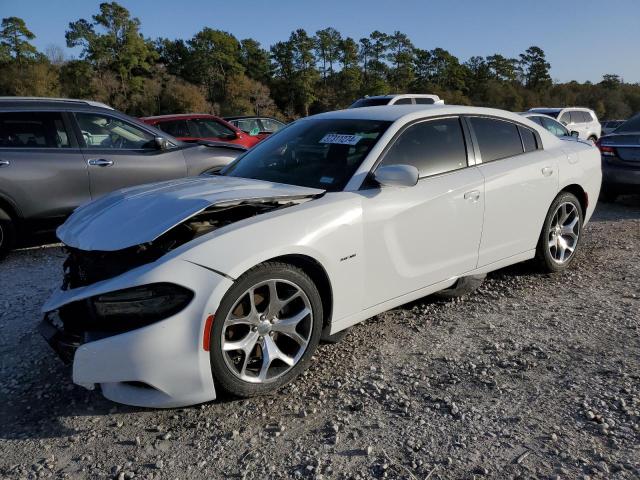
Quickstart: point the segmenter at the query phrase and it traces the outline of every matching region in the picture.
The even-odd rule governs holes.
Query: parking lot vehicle
[[[555,118],[566,127],[570,131],[577,131],[580,139],[591,141],[594,144],[601,135],[601,126],[595,113],[591,109],[577,107],[557,108],[552,108],[542,107],[540,108],[533,108],[528,111],[532,112],[541,113]]]
[[[282,129],[286,124],[274,118],[269,117],[249,116],[235,116],[231,117],[226,117],[224,119],[247,134],[251,133],[259,138],[263,138]]]
[[[194,142],[194,143],[211,141],[228,143],[241,145],[247,148],[251,148],[263,138],[246,133],[230,123],[216,116],[207,114],[178,114],[176,115],[165,115],[140,118],[142,121],[163,131],[184,142]]]
[[[78,206],[119,188],[198,174],[216,165],[225,165],[242,152],[226,147],[205,148],[182,143],[156,129],[96,102],[64,99],[4,97],[0,99],[0,253],[5,252],[13,246],[18,235],[26,235],[34,229],[47,229],[58,225]]]
[[[599,139],[597,145],[600,150],[602,157],[603,180],[601,198],[606,201],[615,201],[620,194],[640,194],[640,113],[625,122],[612,133]]]
[[[605,120],[601,122],[602,130],[602,135],[606,135],[613,132],[615,129],[622,125],[625,121],[626,120]]]
[[[367,96],[356,101],[348,108],[358,108],[374,106],[395,105],[404,105],[417,104],[421,105],[438,104],[444,104],[444,101],[439,98],[439,96],[432,94],[389,94],[391,95],[371,96]]]
[[[519,114],[538,124],[559,138],[567,140],[573,140],[578,139],[579,135],[578,131],[570,131],[562,124],[553,118],[547,115],[533,112],[523,112]]]
[[[245,153],[216,176],[177,180],[113,193],[76,211],[56,233],[69,250],[63,285],[45,304],[41,331],[57,351],[73,362],[73,382],[92,388],[98,383],[106,397],[122,403],[161,407],[193,404],[214,399],[219,388],[242,397],[271,392],[294,379],[310,363],[319,340],[394,307],[441,290],[452,296],[471,292],[487,272],[536,257],[544,271],[561,272],[573,264],[584,226],[592,215],[601,184],[600,152],[584,142],[563,142],[542,127],[514,113],[485,108],[413,105],[350,109],[303,118]]]

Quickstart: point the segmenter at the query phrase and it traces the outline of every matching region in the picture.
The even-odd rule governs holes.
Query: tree
[[[266,83],[270,80],[271,74],[271,70],[269,53],[261,47],[260,43],[250,38],[241,41],[240,60],[247,76],[252,79],[262,83]]]
[[[551,86],[551,78],[549,73],[550,65],[546,60],[544,51],[540,48],[536,46],[530,46],[524,54],[520,54],[520,59],[519,64],[522,70],[526,87],[538,91],[545,90]]]
[[[388,47],[389,51],[387,58],[391,64],[391,70],[389,74],[389,82],[396,92],[406,92],[414,79],[413,62],[414,64],[414,47],[407,35],[396,30],[392,35],[388,36]]]
[[[291,45],[293,54],[293,62],[295,70],[295,98],[297,105],[297,111],[304,116],[308,116],[310,106],[316,98],[315,93],[315,84],[319,77],[318,72],[315,68],[316,60],[313,52],[314,42],[304,29],[299,29],[291,34],[289,41]]]
[[[341,35],[338,31],[333,28],[328,28],[317,31],[314,40],[314,47],[318,60],[322,65],[321,69],[322,77],[325,82],[328,75],[332,75],[334,73],[333,66],[338,60],[340,49],[340,44],[342,40]]]
[[[35,60],[39,56],[37,50],[29,41],[34,39],[35,35],[28,29],[23,19],[11,16],[2,19],[0,34],[0,60],[7,61],[12,57],[20,66],[26,61]]]
[[[623,83],[619,75],[612,74],[605,74],[600,84],[603,88],[610,90],[614,90],[619,88]]]
[[[131,18],[128,10],[115,2],[99,4],[100,12],[92,17],[93,23],[83,19],[70,23],[65,36],[69,48],[82,47],[81,57],[91,63],[98,72],[109,70],[114,73],[120,85],[117,95],[123,98],[125,102],[131,94],[142,89],[144,83],[140,77],[149,74],[158,55],[151,42],[144,39],[139,30],[140,22],[137,18]]]
[[[517,67],[518,61],[515,59],[509,59],[499,54],[495,54],[486,58],[488,68],[496,79],[503,81],[515,81],[517,78]]]

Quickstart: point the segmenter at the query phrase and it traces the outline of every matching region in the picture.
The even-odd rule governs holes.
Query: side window
[[[165,121],[157,123],[155,126],[165,132],[172,136],[177,137],[187,137],[191,136],[188,131],[186,121],[182,120],[178,120],[174,121]]]
[[[470,122],[473,128],[481,154],[482,162],[485,163],[524,153],[517,125],[506,121],[480,117],[471,117]]]
[[[518,129],[520,133],[525,152],[529,152],[539,149],[536,137],[533,131],[529,129],[524,127],[518,126]]]
[[[231,139],[235,137],[235,132],[225,125],[217,121],[205,118],[198,118],[194,119],[188,120],[189,129],[192,133],[192,136],[204,138],[210,137],[219,138]]]
[[[528,117],[531,121],[541,126],[543,126],[541,117],[537,116],[531,116],[533,117]]]
[[[550,132],[555,135],[559,137],[569,136],[568,130],[561,124],[551,119],[543,118],[542,120],[544,128],[545,128]]]
[[[260,126],[257,120],[255,119],[242,119],[236,121],[235,126],[247,133],[257,128],[261,131]]]
[[[69,136],[60,113],[50,112],[8,112],[0,114],[0,147],[7,148],[70,148]]]
[[[271,132],[272,133],[277,131],[283,127],[280,123],[268,118],[263,118],[259,121],[261,121],[262,127],[261,131]]]
[[[572,122],[571,116],[569,112],[567,111],[568,112],[564,112],[560,118],[558,120],[563,123],[566,124],[568,124]]]
[[[90,113],[76,113],[75,115],[87,147],[91,149],[155,149],[154,136],[138,127],[134,125],[113,117],[107,115]]]
[[[416,97],[415,99],[415,103],[418,104],[434,104],[434,100],[432,98],[424,97]]]
[[[398,105],[411,104],[413,103],[411,98],[402,98],[398,100],[393,104]]]
[[[447,118],[437,120],[425,121],[411,126],[402,133],[387,152],[383,160],[382,165],[406,164],[415,166],[418,170],[421,177],[434,175],[467,167],[467,154],[462,129],[458,118]]]

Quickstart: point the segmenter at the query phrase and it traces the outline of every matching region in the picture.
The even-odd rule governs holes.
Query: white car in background
[[[219,174],[165,182],[118,191],[78,209],[57,232],[69,252],[62,287],[46,301],[41,331],[52,346],[73,364],[73,382],[91,389],[99,385],[104,396],[117,402],[156,407],[188,405],[213,400],[221,389],[241,397],[272,392],[289,382],[308,366],[321,338],[335,339],[339,332],[382,312],[441,290],[447,297],[470,292],[488,272],[536,257],[545,272],[562,272],[574,262],[584,226],[592,216],[602,180],[599,150],[581,142],[564,142],[528,119],[502,110],[455,106],[422,107],[414,105],[349,109],[301,119],[249,150]]]
[[[586,108],[577,107],[555,108],[540,107],[530,109],[529,112],[541,113],[552,117],[556,119],[565,126],[570,131],[577,131],[580,139],[587,140],[595,144],[602,134],[602,128],[594,111]]]
[[[423,105],[440,105],[444,104],[444,100],[440,99],[439,95],[431,94],[388,94],[390,95],[372,96],[367,96],[356,101],[348,108],[358,108],[375,106],[396,105],[410,105],[414,104]]]
[[[562,124],[556,120],[554,118],[544,114],[533,112],[523,112],[519,114],[544,128],[557,137],[564,140],[577,140],[580,134],[576,131],[570,131]]]

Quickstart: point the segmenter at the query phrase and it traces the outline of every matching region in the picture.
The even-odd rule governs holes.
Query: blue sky
[[[287,38],[292,30],[301,27],[311,33],[331,25],[345,35],[358,39],[376,29],[387,32],[399,30],[407,34],[416,46],[424,49],[445,48],[462,60],[474,55],[484,56],[499,53],[508,56],[516,56],[532,44],[544,48],[552,67],[553,80],[599,81],[604,73],[618,73],[628,82],[640,82],[640,0],[396,0],[392,1],[368,0],[253,0],[235,1],[223,0],[120,0],[141,21],[143,34],[148,37],[188,38],[205,26],[230,32],[239,38],[253,37],[265,46]],[[28,26],[37,36],[35,43],[41,50],[52,44],[65,47],[64,34],[69,22],[82,18],[88,19],[97,12],[100,1],[88,0],[0,0],[0,16],[18,16],[24,18]]]

